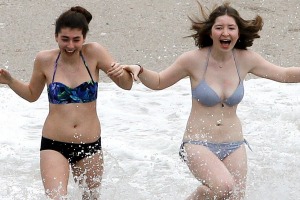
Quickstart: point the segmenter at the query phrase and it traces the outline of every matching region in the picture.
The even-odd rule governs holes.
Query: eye
[[[215,27],[216,30],[222,30],[222,27],[220,26]]]
[[[81,38],[75,38],[74,37],[73,42],[80,42],[81,40]]]
[[[61,40],[64,42],[68,42],[69,40],[69,38],[67,37],[61,37]]]
[[[229,26],[229,29],[232,30],[236,30],[238,28],[235,26]]]

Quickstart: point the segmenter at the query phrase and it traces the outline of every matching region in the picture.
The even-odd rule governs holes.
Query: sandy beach
[[[58,48],[54,38],[54,23],[57,16],[65,10],[74,5],[81,5],[87,8],[93,15],[93,19],[90,24],[90,31],[87,37],[87,42],[94,41],[98,42],[105,46],[117,61],[123,63],[140,63],[150,68],[158,71],[167,67],[183,52],[196,48],[192,39],[183,37],[191,34],[188,15],[198,15],[196,0],[125,0],[121,1],[99,0],[90,1],[86,0],[68,0],[64,1],[46,0],[37,1],[29,0],[16,1],[12,0],[0,0],[0,67],[7,67],[15,77],[26,81],[30,80],[34,58],[39,50]],[[279,0],[275,1],[269,0],[233,0],[231,5],[237,8],[243,17],[250,19],[258,14],[262,16],[265,24],[261,33],[261,39],[256,40],[252,48],[271,61],[286,67],[297,66],[300,60],[300,45],[299,41],[300,33],[300,25],[298,9],[299,2],[295,0]],[[215,4],[223,1],[218,0],[202,0],[203,4],[209,9]],[[103,73],[100,81],[109,81]]]
[[[98,42],[107,48],[117,62],[128,64],[140,63],[148,68],[159,71],[167,67],[182,53],[196,48],[193,39],[184,37],[192,34],[188,17],[199,13],[196,0],[66,0],[62,1],[48,0],[0,0],[0,68],[6,68],[18,79],[29,81],[35,56],[41,50],[57,48],[54,36],[54,24],[57,16],[72,6],[81,5],[92,13],[93,19],[90,24],[90,31],[87,36],[87,42]],[[108,200],[121,199],[139,200],[144,199],[162,199],[166,200],[183,199],[194,190],[198,182],[190,173],[185,163],[179,161],[178,150],[188,114],[190,104],[188,79],[183,80],[169,90],[152,92],[137,83],[132,91],[123,91],[113,84],[102,82],[111,82],[102,72],[99,105],[101,121],[103,116],[103,146],[106,161],[103,194]],[[247,187],[247,200],[267,200],[300,199],[299,184],[299,131],[300,127],[299,114],[299,85],[280,84],[262,79],[253,79],[245,82],[247,93],[238,111],[245,126],[244,131],[254,151],[249,151],[249,179]],[[0,185],[4,187],[0,191],[0,199],[43,199],[44,195],[39,169],[39,151],[41,126],[48,111],[47,93],[43,93],[40,100],[33,104],[16,97],[11,90],[0,85],[1,96],[0,100],[0,138],[0,161],[2,161]],[[255,40],[252,48],[273,63],[287,67],[300,65],[300,27],[299,0],[232,0],[231,5],[236,8],[245,19],[253,19],[257,14],[264,18],[264,27],[260,34],[261,38]],[[215,4],[219,4],[223,0],[198,0],[209,9]],[[73,182],[71,186],[71,196],[80,197],[77,187]],[[255,76],[249,75],[247,80]]]

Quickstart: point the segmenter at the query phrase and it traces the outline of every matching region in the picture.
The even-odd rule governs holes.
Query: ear
[[[55,39],[57,43],[58,41],[58,36],[59,35],[55,34]]]
[[[212,40],[212,32],[213,26],[212,26],[209,31],[209,36]]]

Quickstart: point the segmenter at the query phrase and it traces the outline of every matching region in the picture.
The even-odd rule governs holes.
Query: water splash
[[[9,61],[7,61],[3,64],[2,65],[6,70],[8,70],[9,66],[8,65]],[[1,25],[1,24],[0,23],[0,25]]]

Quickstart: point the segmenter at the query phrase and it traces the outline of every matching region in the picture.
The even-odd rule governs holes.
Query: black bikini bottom
[[[101,151],[101,136],[97,141],[90,143],[84,143],[80,144],[74,143],[69,143],[57,141],[43,137],[42,136],[41,142],[41,146],[40,151],[45,150],[52,150],[56,151],[60,153],[67,159],[70,164],[74,164],[79,161],[86,157],[91,156]]]

